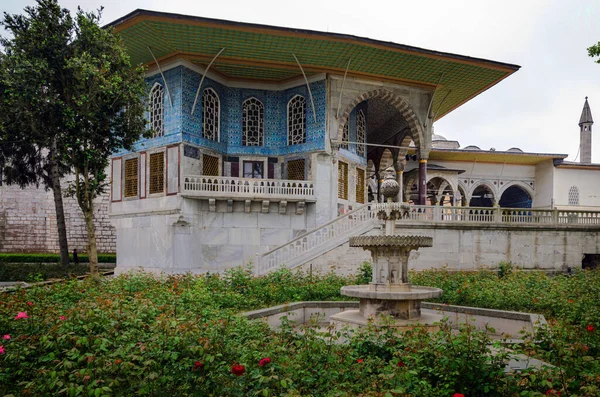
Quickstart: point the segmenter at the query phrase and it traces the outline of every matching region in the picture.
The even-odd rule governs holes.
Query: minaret
[[[588,98],[586,95],[584,105],[580,119],[579,123],[580,129],[580,163],[591,163],[592,159],[591,156],[592,138],[591,134],[593,121],[591,112],[590,107],[588,103]]]

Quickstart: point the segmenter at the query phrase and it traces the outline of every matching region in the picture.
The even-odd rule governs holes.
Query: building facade
[[[587,99],[580,120],[582,163],[565,162],[566,154],[525,153],[517,148],[500,151],[464,146],[433,133],[433,122],[518,70],[519,66],[351,36],[208,19],[189,16],[137,10],[110,24],[122,37],[133,62],[147,65],[148,107],[147,119],[154,136],[137,142],[133,151],[115,153],[111,160],[110,218],[115,231],[106,234],[118,253],[117,273],[138,269],[171,273],[219,271],[239,265],[283,262],[279,253],[285,251],[286,264],[300,265],[321,255],[333,264],[350,260],[342,251],[333,256],[326,253],[343,245],[346,234],[372,232],[372,227],[361,224],[370,203],[382,201],[378,189],[386,170],[392,170],[403,187],[396,200],[419,206],[600,210],[600,184],[596,183],[600,166],[591,162],[591,112]],[[0,187],[0,198],[8,192]]]

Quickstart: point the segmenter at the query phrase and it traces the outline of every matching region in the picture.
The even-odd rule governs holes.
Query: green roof
[[[205,67],[221,49],[226,48],[210,69],[232,80],[279,83],[302,75],[292,54],[296,55],[309,76],[320,73],[343,74],[350,58],[349,76],[400,83],[434,89],[442,77],[441,84],[435,96],[433,111],[441,117],[518,70],[519,66],[510,64],[446,53],[348,35],[261,25],[142,10],[137,10],[109,24],[122,36],[133,62],[146,64],[152,68],[154,64],[148,45],[160,63],[181,58]]]

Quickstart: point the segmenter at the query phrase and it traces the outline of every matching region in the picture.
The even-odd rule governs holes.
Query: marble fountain
[[[445,318],[452,327],[458,329],[463,323],[469,323],[480,329],[491,332],[491,337],[497,339],[508,339],[518,343],[521,336],[521,331],[534,332],[538,327],[547,325],[544,317],[538,314],[449,305],[421,301],[438,297],[443,294],[442,289],[411,285],[408,279],[409,256],[412,250],[433,246],[432,238],[427,236],[395,235],[395,221],[402,219],[410,210],[410,205],[403,203],[391,203],[391,198],[397,195],[399,187],[389,172],[381,186],[381,190],[388,202],[374,204],[372,208],[378,211],[377,216],[385,225],[385,232],[381,235],[354,236],[350,238],[350,245],[371,251],[373,268],[371,284],[367,285],[344,286],[341,290],[341,294],[349,297],[358,298],[360,302],[352,301],[304,301],[285,304],[243,313],[248,318],[266,322],[271,327],[275,329],[279,328],[284,317],[296,325],[310,324],[312,318],[318,318],[321,326],[334,325],[338,327],[358,328],[367,325],[371,320],[375,326],[391,326],[401,331],[409,329],[417,325],[424,326],[433,331],[437,329],[436,323]]]
[[[370,284],[346,286],[341,288],[341,295],[358,298],[360,302],[358,310],[346,310],[330,317],[331,323],[338,326],[360,327],[372,322],[377,326],[382,324],[399,329],[409,329],[417,324],[437,329],[435,324],[443,318],[442,313],[421,313],[421,301],[441,296],[444,292],[438,288],[411,285],[408,280],[408,262],[411,251],[424,247],[432,247],[432,237],[395,235],[395,224],[411,207],[407,204],[386,207],[377,214],[379,219],[385,221],[385,236],[356,236],[349,239],[350,247],[360,247],[371,252],[372,260],[372,280]],[[392,203],[392,197],[396,197],[400,189],[391,172],[387,173],[380,190],[388,203]]]

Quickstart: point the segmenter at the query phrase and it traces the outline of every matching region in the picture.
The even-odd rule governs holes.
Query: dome
[[[441,135],[433,134],[432,137],[432,141],[448,141],[446,140],[448,139]]]
[[[508,149],[507,152],[518,152],[522,153],[524,151],[522,150],[521,149],[516,147],[511,147],[513,148]]]
[[[478,146],[472,145],[471,145],[464,147],[463,150],[481,150]]]

